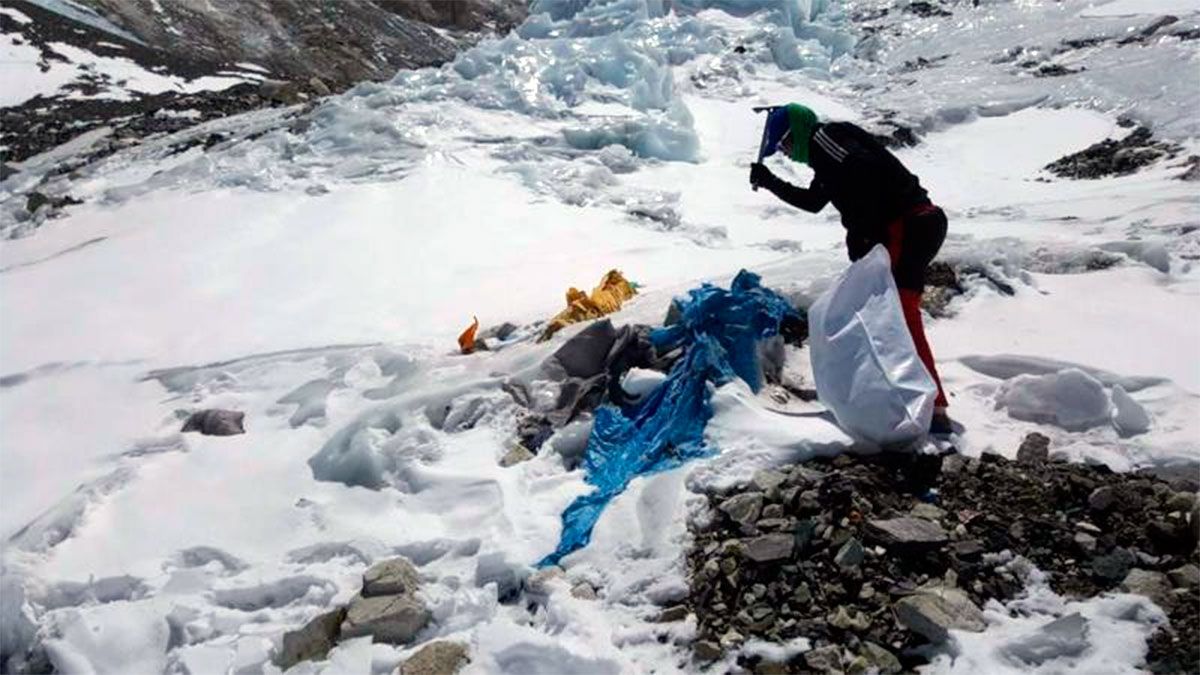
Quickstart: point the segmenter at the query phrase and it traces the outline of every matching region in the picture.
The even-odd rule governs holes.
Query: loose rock
[[[392,595],[394,596],[356,597],[350,604],[341,627],[341,639],[369,636],[378,642],[401,645],[409,643],[431,620],[431,614],[418,599],[409,595]]]
[[[591,584],[585,581],[582,581],[575,585],[571,591],[571,595],[576,598],[586,600],[596,600],[598,597],[596,590]]]
[[[903,668],[898,658],[888,650],[870,641],[864,641],[861,646],[859,658],[863,659],[867,668],[864,672],[873,672],[885,674],[900,673]]]
[[[713,661],[721,657],[723,652],[717,643],[713,641],[703,640],[693,644],[693,652],[697,660],[704,662]]]
[[[1173,599],[1171,595],[1172,587],[1166,575],[1161,573],[1136,568],[1130,570],[1120,585],[1121,590],[1147,597],[1161,607],[1169,607],[1172,603]]]
[[[762,563],[791,557],[795,542],[794,536],[790,534],[781,534],[775,533],[754,538],[745,541],[745,556],[751,560]]]
[[[884,520],[872,520],[868,522],[867,532],[879,541],[885,545],[905,547],[928,547],[940,545],[948,541],[948,533],[938,524],[921,518],[907,517],[902,517]]]
[[[1169,572],[1168,577],[1174,586],[1184,588],[1194,588],[1200,586],[1200,566],[1193,564],[1187,564],[1174,569]]]
[[[405,558],[400,557],[376,563],[364,573],[362,595],[368,597],[387,595],[410,594],[415,592],[419,584],[419,575],[415,567]]]
[[[1094,557],[1091,564],[1094,575],[1102,579],[1113,580],[1123,579],[1136,561],[1134,554],[1125,548],[1117,548],[1110,553]]]
[[[903,625],[936,643],[945,642],[949,637],[949,629],[955,629],[976,632],[982,632],[986,627],[982,612],[965,593],[957,589],[936,587],[922,590],[901,600],[895,605],[897,620]]]
[[[804,655],[804,661],[810,668],[820,673],[825,673],[829,674],[842,672],[842,667],[841,649],[836,646],[830,645],[808,651]]]
[[[499,461],[499,465],[506,468],[533,459],[536,455],[520,444],[514,443],[512,446]]]
[[[1046,462],[1049,457],[1049,447],[1050,439],[1046,436],[1036,432],[1026,435],[1017,452],[1017,461],[1023,464],[1038,465]]]
[[[762,511],[764,498],[761,492],[748,492],[737,495],[726,500],[718,508],[732,520],[741,525],[747,525],[757,521]]]
[[[460,643],[447,641],[435,641],[427,644],[421,648],[400,666],[397,675],[453,675],[469,662],[469,651],[466,645]]]
[[[835,558],[835,563],[840,567],[844,569],[855,568],[861,564],[865,556],[865,552],[861,544],[857,539],[851,538],[840,548]]]
[[[341,623],[345,620],[347,610],[343,607],[317,616],[298,630],[286,632],[283,636],[281,648],[272,661],[282,669],[286,670],[303,661],[310,660],[323,660],[339,639]]]

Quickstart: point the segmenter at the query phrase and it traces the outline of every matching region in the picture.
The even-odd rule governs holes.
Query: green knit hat
[[[818,124],[818,118],[814,111],[807,107],[796,103],[790,103],[785,108],[787,112],[790,128],[792,150],[790,158],[797,162],[807,164],[809,159],[809,147],[812,136]]]

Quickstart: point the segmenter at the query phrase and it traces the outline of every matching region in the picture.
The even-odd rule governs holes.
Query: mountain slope
[[[861,449],[817,403],[775,386],[757,395],[737,381],[713,390],[712,456],[634,481],[604,512],[587,547],[565,559],[560,577],[528,568],[556,546],[564,507],[589,488],[579,463],[593,419],[587,414],[552,432],[531,459],[513,449],[562,397],[564,385],[540,366],[584,325],[537,344],[537,322],[560,311],[567,287],[587,288],[613,267],[639,283],[639,293],[612,321],[660,325],[672,298],[705,281],[725,286],[742,266],[802,305],[830,286],[847,263],[836,213],[802,214],[746,184],[763,120],[750,107],[793,100],[910,142],[895,151],[949,215],[951,233],[939,258],[958,273],[928,331],[963,432],[953,441],[963,456],[1014,455],[1027,432],[1045,434],[1050,454],[1119,471],[1170,466],[1191,472],[1200,453],[1195,321],[1200,295],[1200,203],[1184,162],[1199,150],[1189,120],[1173,114],[1200,90],[1182,68],[1197,58],[1197,41],[1170,32],[1198,20],[1191,10],[1138,45],[1106,39],[1088,48],[1089,71],[1037,78],[1019,63],[990,62],[1002,50],[1094,34],[1135,34],[1156,20],[1156,1],[1100,17],[1083,1],[923,5],[624,0],[618,3],[540,2],[511,36],[484,40],[442,67],[405,71],[304,107],[268,109],[212,120],[93,159],[98,132],[23,163],[0,183],[0,436],[3,554],[2,654],[11,670],[51,663],[60,669],[111,672],[275,671],[285,634],[353,600],[369,565],[403,555],[416,565],[429,622],[408,645],[345,639],[324,658],[291,672],[389,672],[435,638],[464,643],[477,672],[694,672],[695,619],[657,620],[689,594],[689,524],[705,527],[708,494],[751,484],[759,470]],[[1015,664],[1000,659],[1028,630],[1078,610],[1084,627],[1075,656],[1049,655],[1047,670],[1136,672],[1164,615],[1149,600],[1127,596],[1069,599],[1033,582],[1015,599],[986,607],[984,630],[920,652],[932,673]],[[1043,169],[1061,157],[1131,136],[1130,115],[1174,146],[1134,172],[1070,180]],[[1107,406],[1082,430],[1009,402],[1037,394],[1065,370],[1108,406],[1141,410],[1151,422],[1135,434],[1117,427]],[[1157,65],[1162,98],[1139,100],[1144,82],[1108,83],[1090,66],[1131,53]],[[216,407],[244,412],[246,433],[225,437],[180,432],[188,413]],[[798,655],[827,645],[731,641],[712,669],[733,669],[746,654]],[[484,326],[518,326],[495,350],[459,355],[455,338],[477,315]],[[788,348],[781,381],[796,391],[812,389],[807,350]],[[772,169],[800,184],[808,171],[773,158]],[[973,23],[1000,27],[976,42],[958,32]],[[628,388],[653,386],[658,374],[633,371]],[[33,193],[66,204],[28,209]],[[964,73],[988,85],[963,86]]]

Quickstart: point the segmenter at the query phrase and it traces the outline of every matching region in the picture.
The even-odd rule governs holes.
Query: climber
[[[791,205],[816,214],[830,201],[840,211],[850,260],[857,260],[878,244],[883,244],[889,253],[905,319],[920,358],[939,387],[929,432],[946,435],[951,432],[948,404],[922,324],[920,306],[927,269],[946,237],[947,221],[942,209],[932,204],[918,180],[898,159],[866,131],[848,122],[820,123],[813,110],[794,103],[769,109],[759,160],[751,165],[750,182],[753,188],[763,187]],[[807,189],[795,186],[774,175],[761,160],[780,149],[791,160],[810,165],[815,175]]]

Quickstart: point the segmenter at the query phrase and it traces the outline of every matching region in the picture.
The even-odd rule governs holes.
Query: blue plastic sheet
[[[678,301],[682,319],[674,325],[653,331],[649,337],[660,354],[680,348],[685,350],[663,383],[624,411],[614,406],[599,407],[584,458],[586,481],[596,489],[576,499],[563,513],[563,532],[557,549],[538,563],[539,568],[557,564],[565,556],[585,546],[605,506],[637,476],[669,469],[714,451],[703,440],[704,429],[712,414],[709,383],[721,385],[738,376],[756,391],[761,385],[761,374],[757,359],[757,341],[776,335],[783,318],[797,314],[788,301],[777,293],[761,286],[759,276],[742,269],[728,291],[708,284],[690,291],[687,299]]]

